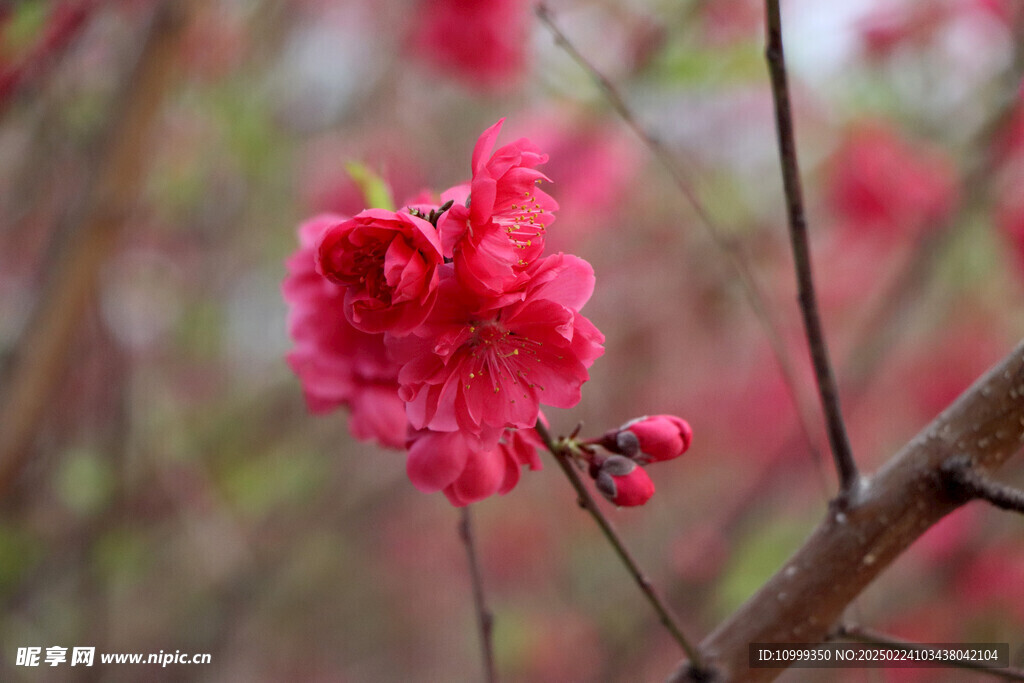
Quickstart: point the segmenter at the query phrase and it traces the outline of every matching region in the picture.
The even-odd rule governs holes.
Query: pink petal
[[[497,122],[482,133],[475,145],[472,155],[472,168],[474,172],[484,167],[485,158],[489,157],[505,119],[504,117]]]
[[[412,483],[420,490],[428,493],[438,491],[447,487],[462,474],[469,458],[470,447],[463,436],[457,432],[442,433],[438,432],[427,432],[417,436],[410,447],[406,465],[407,473]]]

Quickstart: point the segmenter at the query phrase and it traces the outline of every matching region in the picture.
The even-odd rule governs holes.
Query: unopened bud
[[[645,464],[673,459],[683,454],[689,448],[692,438],[692,430],[686,421],[678,417],[670,415],[656,415],[637,418],[626,423],[619,428],[606,434],[600,442],[602,446],[608,450],[625,456],[641,464]]]
[[[603,496],[616,505],[629,507],[642,505],[648,501],[654,493],[655,489],[654,484],[644,469],[639,466],[633,461],[621,456],[610,456],[600,466],[595,477],[596,486]]]

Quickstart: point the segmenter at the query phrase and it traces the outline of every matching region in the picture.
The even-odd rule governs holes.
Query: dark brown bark
[[[704,667],[712,670],[715,680],[761,681],[774,679],[783,669],[750,669],[748,662],[749,643],[791,643],[823,641],[852,600],[925,531],[970,498],[953,473],[967,463],[975,471],[989,474],[1018,452],[1024,439],[1024,343],[991,369],[889,461],[883,469],[854,488],[843,511],[833,507],[804,544],[763,587],[699,645]],[[676,682],[698,680],[685,661],[669,679]]]

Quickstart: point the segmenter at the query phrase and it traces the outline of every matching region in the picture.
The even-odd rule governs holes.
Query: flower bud
[[[596,486],[603,496],[616,505],[629,507],[642,505],[648,501],[654,493],[655,489],[654,485],[644,469],[639,466],[633,461],[621,456],[610,456],[600,466],[595,477]]]
[[[683,454],[689,448],[692,438],[692,430],[686,421],[678,417],[670,415],[656,415],[637,418],[626,423],[619,428],[606,434],[600,443],[607,450],[624,455],[640,464],[645,464],[673,459]]]

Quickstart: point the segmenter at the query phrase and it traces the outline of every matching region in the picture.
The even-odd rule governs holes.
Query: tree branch
[[[15,63],[0,67],[0,119],[4,115],[12,103],[23,89],[41,79],[71,45],[82,31],[97,3],[96,0],[79,0],[54,5],[50,11],[40,37],[32,47]]]
[[[686,654],[693,670],[698,672],[703,669],[699,652],[684,635],[669,607],[661,598],[652,584],[603,514],[573,465],[565,448],[554,440],[542,422],[538,420],[535,428],[548,450],[552,454],[578,495],[579,504],[592,516],[640,589],[657,614],[660,620]]]
[[[949,477],[950,483],[956,491],[968,499],[979,499],[1005,510],[1024,513],[1024,491],[991,479],[985,472],[974,467],[968,457],[962,456],[952,459],[944,464],[943,470]]]
[[[81,212],[70,220],[75,227],[63,241],[60,251],[48,267],[43,293],[15,350],[14,361],[0,396],[0,493],[8,488],[28,457],[30,440],[66,365],[65,353],[74,336],[75,328],[92,295],[98,271],[115,242],[126,213],[137,194],[142,179],[148,134],[171,76],[177,39],[182,33],[186,3],[164,2],[157,6],[138,53],[134,67],[125,77],[97,167],[96,176],[84,199]]]
[[[921,644],[901,639],[870,629],[852,625],[841,625],[830,636],[830,640],[842,639],[865,643],[884,645],[907,648],[924,648]],[[996,669],[987,667],[968,661],[956,661],[949,664],[951,668],[967,669],[978,673],[1008,680],[1024,681],[1024,671],[1016,668],[1002,668]]]
[[[701,202],[687,176],[668,149],[643,126],[615,85],[581,53],[558,26],[546,4],[540,2],[535,5],[535,12],[542,24],[550,31],[555,41],[592,79],[609,104],[659,163],[667,170],[680,193],[684,196],[715,246],[726,257],[743,294],[764,331],[794,407],[801,433],[810,453],[816,456],[818,452],[796,378],[796,373],[781,334],[767,304],[767,300],[749,264],[739,249],[736,241],[728,238],[725,231]]]
[[[807,231],[785,64],[779,0],[766,0],[767,18],[766,26],[767,40],[766,55],[770,75],[782,172],[799,295],[800,309],[811,354],[819,394],[832,453],[840,484],[840,501],[845,500],[851,493],[858,478],[857,469],[852,453],[842,417],[835,377],[832,368],[815,295]]]
[[[881,470],[855,490],[844,510],[833,508],[805,542],[772,578],[699,646],[706,666],[721,680],[761,681],[773,679],[782,669],[749,669],[748,644],[754,642],[791,643],[824,641],[846,606],[916,539],[939,520],[967,501],[949,486],[949,468],[966,458],[977,471],[994,471],[1020,450],[1024,437],[1024,341],[992,368],[899,452]],[[684,661],[669,680],[676,681],[698,680]]]
[[[493,683],[497,680],[493,644],[493,615],[486,603],[481,571],[476,553],[471,523],[470,506],[460,507],[459,537],[465,547],[471,576],[474,604],[478,619],[484,669],[484,680],[488,683]]]

